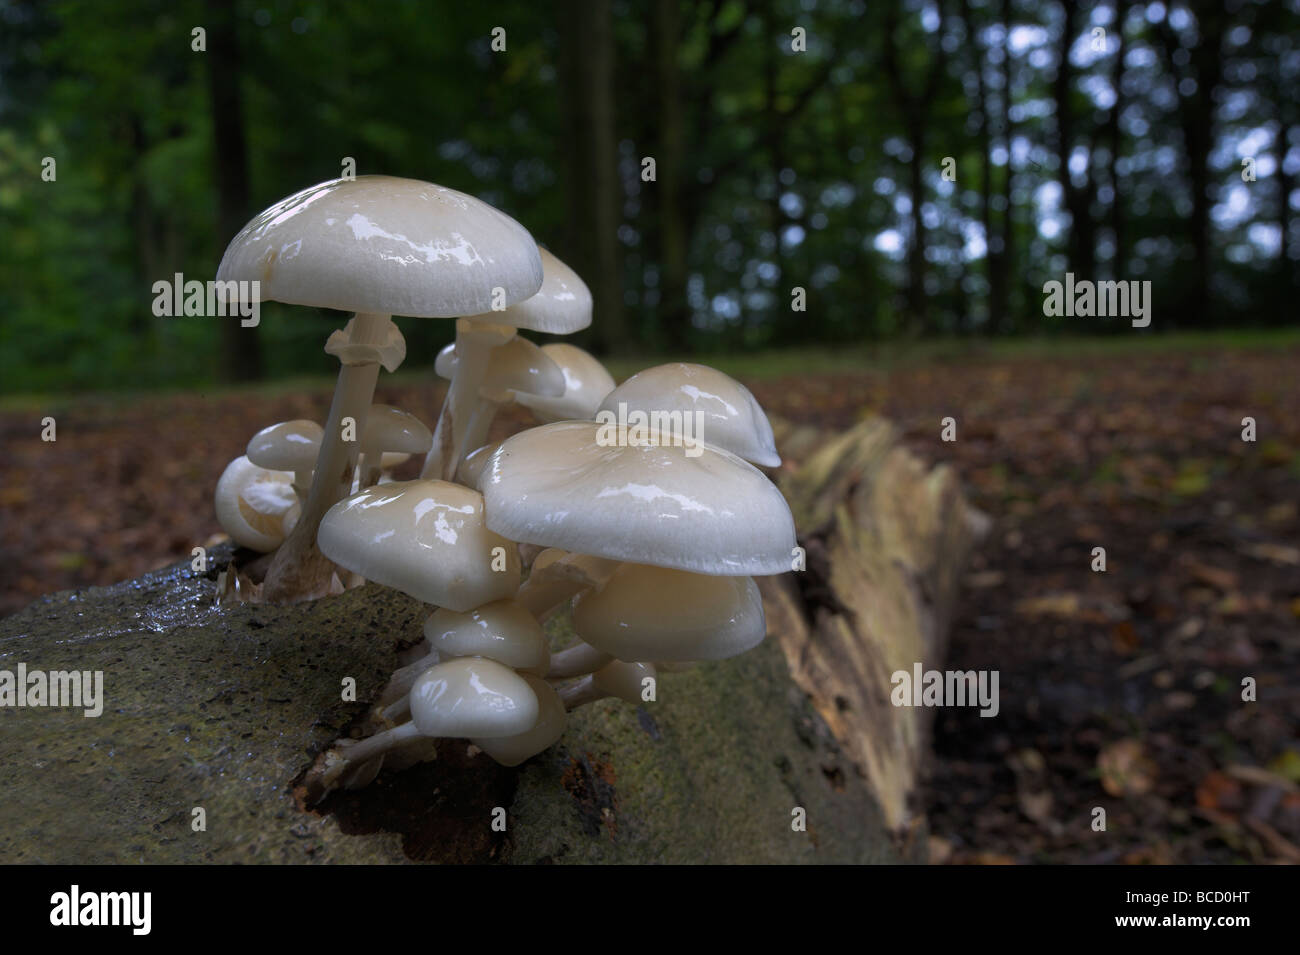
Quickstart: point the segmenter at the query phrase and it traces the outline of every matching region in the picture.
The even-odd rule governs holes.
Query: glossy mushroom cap
[[[566,381],[563,371],[547,354],[544,349],[526,339],[516,336],[505,343],[493,348],[479,393],[485,399],[500,403],[511,400],[511,392],[522,392],[554,398],[564,394]],[[454,376],[458,363],[454,343],[443,348],[436,359],[435,370],[440,376],[449,379]]]
[[[248,460],[259,467],[272,470],[296,472],[311,471],[315,465],[323,432],[322,427],[314,421],[302,419],[272,425],[259,431],[248,443],[246,453]]]
[[[756,464],[768,467],[780,466],[781,461],[776,451],[772,428],[764,412],[747,388],[724,373],[703,365],[686,363],[671,363],[647,369],[633,376],[605,396],[598,410],[617,413],[621,402],[628,411],[702,413],[699,438]]]
[[[417,678],[409,694],[412,721],[421,734],[430,737],[472,737],[495,738],[513,736],[526,732],[534,726],[540,713],[537,695],[526,680],[509,668],[491,660],[474,657],[449,661],[435,665]]]
[[[585,642],[624,661],[649,660],[672,662],[724,659],[745,652],[762,642],[766,631],[761,595],[752,578],[702,575],[664,568],[623,564],[601,588],[588,591],[580,597],[573,611],[573,629]]]
[[[496,661],[517,670],[526,670],[543,676],[550,664],[550,655],[544,631],[532,615],[512,600],[500,600],[461,614],[442,607],[429,617],[424,626],[424,633],[430,646],[442,660],[464,657],[479,656]]]
[[[519,586],[520,566],[516,545],[489,530],[483,522],[483,497],[474,490],[439,480],[416,480],[375,485],[335,504],[325,515],[318,532],[318,547],[331,561],[368,579],[399,590],[425,602],[463,612],[513,595]],[[494,562],[505,570],[493,570]]]
[[[541,287],[535,295],[499,311],[469,316],[471,320],[484,320],[549,334],[569,334],[590,326],[592,318],[592,299],[589,289],[576,273],[547,250],[539,249],[543,275]]]
[[[758,469],[725,451],[702,445],[692,457],[684,447],[629,444],[626,435],[616,434],[610,447],[599,444],[610,436],[596,422],[566,421],[537,427],[510,437],[495,451],[480,477],[490,528],[512,540],[608,558],[706,573],[750,576],[790,571],[796,533],[789,507],[777,488]]]
[[[414,414],[389,405],[373,404],[367,416],[362,447],[368,453],[381,453],[385,455],[389,452],[405,455],[426,453],[432,445],[432,433]]]
[[[552,343],[541,346],[541,350],[560,368],[565,380],[565,390],[560,397],[545,397],[535,393],[517,393],[516,398],[519,403],[531,409],[540,421],[547,422],[575,419],[593,419],[603,400],[615,387],[614,379],[597,359],[581,348],[565,343]]]
[[[551,685],[539,677],[523,672],[520,676],[535,693],[538,704],[538,715],[531,728],[515,736],[491,738],[475,737],[470,740],[498,763],[505,766],[515,766],[542,752],[558,741],[563,734],[567,720],[564,703]]]
[[[423,181],[385,176],[362,176],[323,182],[289,196],[255,216],[229,244],[217,273],[218,281],[256,280],[261,282],[261,299],[374,314],[443,317],[475,315],[492,309],[494,288],[502,288],[507,306],[533,297],[542,286],[542,264],[534,239],[518,222],[479,200],[452,189]]]
[[[292,486],[293,472],[269,469],[255,465],[245,455],[231,461],[219,479],[215,492],[215,508],[219,523],[236,544],[261,552],[269,552],[279,546],[297,522],[301,507],[297,494]]]

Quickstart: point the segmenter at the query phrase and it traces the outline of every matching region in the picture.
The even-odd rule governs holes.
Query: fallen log
[[[924,714],[888,706],[889,669],[937,658],[971,532],[961,495],[947,470],[928,471],[898,447],[888,426],[873,422],[831,439],[783,479],[808,549],[808,571],[765,581],[771,639],[749,654],[663,676],[657,701],[637,707],[607,699],[575,711],[560,744],[517,768],[502,768],[461,740],[439,740],[435,761],[380,775],[371,786],[311,804],[300,782],[321,752],[361,723],[406,649],[419,641],[427,607],[375,584],[304,604],[213,606],[217,576],[231,561],[229,548],[214,550],[204,574],[184,562],[118,585],[48,595],[0,623],[0,669],[102,674],[99,715],[56,704],[0,709],[0,862],[122,863],[127,862],[876,862],[918,858],[918,844],[894,838],[909,821],[908,800],[924,762]],[[551,635],[563,646],[566,623],[559,617]]]

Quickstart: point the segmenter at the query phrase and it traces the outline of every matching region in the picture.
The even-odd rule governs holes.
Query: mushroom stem
[[[308,497],[313,476],[313,472],[309,470],[303,470],[301,471],[295,471],[292,485],[301,503],[305,504]]]
[[[327,787],[332,787],[351,769],[401,744],[418,738],[422,735],[413,722],[405,722],[400,725],[373,735],[345,748],[336,745],[332,752],[329,768],[326,772],[323,781]]]
[[[404,700],[415,681],[422,673],[441,662],[437,651],[432,651],[414,662],[395,671],[380,696],[376,705],[382,708],[388,707],[396,701]]]
[[[452,482],[458,466],[465,453],[473,448],[465,439],[469,421],[478,399],[478,394],[488,367],[492,346],[473,330],[465,330],[466,321],[460,319],[457,323],[455,343],[457,365],[435,429],[432,445],[421,473],[421,479],[439,479]]]
[[[592,675],[587,675],[578,681],[558,689],[557,692],[568,711],[606,697],[610,695],[595,687]]]
[[[391,724],[404,720],[409,719],[411,711],[409,695],[405,695],[381,710],[380,715],[383,720]],[[413,686],[414,679],[411,682]]]
[[[592,673],[614,660],[612,655],[599,650],[584,642],[578,644],[563,651],[551,655],[551,663],[546,676],[550,680],[565,679]]]
[[[467,427],[465,448],[466,452],[480,447],[486,443],[486,439],[491,426],[500,408],[500,404],[480,397],[477,402],[468,422]]]
[[[573,579],[553,577],[540,582],[531,576],[520,588],[515,597],[516,601],[531,613],[539,622],[544,624],[562,608],[564,604],[576,594],[588,587]]]
[[[342,420],[348,417],[354,418],[356,435],[362,435],[381,366],[376,361],[360,364],[341,366],[308,495],[297,524],[275,555],[264,582],[262,595],[265,602],[286,602],[323,595],[327,591],[332,566],[316,547],[317,529],[326,511],[350,490],[358,444],[342,440]],[[390,318],[386,315],[356,313],[350,341],[355,344],[382,344]]]

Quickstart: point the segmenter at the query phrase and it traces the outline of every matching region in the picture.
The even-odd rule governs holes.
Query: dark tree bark
[[[1292,218],[1289,202],[1289,197],[1295,185],[1295,177],[1286,171],[1285,160],[1288,149],[1289,126],[1280,118],[1274,125],[1274,154],[1276,165],[1278,223],[1281,233],[1277,264],[1278,277],[1284,292],[1298,288],[1296,260],[1293,256],[1293,243],[1290,238]],[[1275,101],[1280,109],[1280,99]]]
[[[1069,167],[1069,160],[1075,143],[1076,123],[1072,93],[1073,68],[1068,56],[1070,49],[1076,39],[1080,12],[1076,0],[1065,0],[1062,4],[1064,19],[1058,52],[1058,67],[1053,83],[1053,94],[1056,105],[1058,176],[1063,191],[1064,201],[1071,218],[1067,247],[1070,268],[1081,278],[1095,280],[1095,229],[1091,211],[1096,181],[1093,175],[1091,148],[1084,186],[1075,186]]]
[[[1014,217],[1013,213],[1014,171],[1012,159],[1012,149],[1014,134],[1011,116],[1012,91],[1011,48],[1009,37],[1013,13],[1012,0],[1001,0],[1000,18],[1004,28],[1003,35],[1001,71],[1002,75],[1001,120],[1002,139],[1007,158],[1002,187],[1003,206],[1001,250],[1003,273],[1007,278],[1006,287],[1006,313],[994,316],[996,331],[1009,332],[1016,324],[1014,312],[1015,300],[1012,294],[1010,276],[1015,275]]]
[[[925,250],[927,242],[922,207],[924,200],[924,171],[929,160],[927,154],[932,102],[946,70],[946,55],[939,41],[931,48],[927,69],[920,90],[914,93],[908,80],[902,73],[897,34],[900,4],[887,4],[886,27],[883,49],[885,70],[892,94],[913,155],[909,170],[911,237],[907,252],[907,271],[906,310],[909,331],[914,334],[925,332],[927,310],[924,283],[926,272]],[[943,4],[938,4],[940,23],[935,35],[941,39],[944,32]]]
[[[1110,210],[1110,224],[1114,246],[1112,261],[1112,277],[1118,280],[1125,278],[1127,271],[1127,226],[1124,193],[1120,177],[1117,172],[1117,164],[1123,151],[1123,136],[1120,124],[1120,117],[1124,107],[1123,89],[1124,61],[1127,49],[1123,26],[1129,10],[1127,0],[1117,0],[1114,4],[1114,20],[1119,39],[1111,74],[1111,83],[1116,97],[1106,119],[1107,140],[1110,153],[1109,176],[1113,194]]]
[[[1222,79],[1223,43],[1228,17],[1222,0],[1208,0],[1194,9],[1197,22],[1197,42],[1188,49],[1188,63],[1181,68],[1174,57],[1182,43],[1165,17],[1157,26],[1167,68],[1174,82],[1192,206],[1188,227],[1193,256],[1192,266],[1178,310],[1193,325],[1204,324],[1209,314],[1212,271],[1210,212],[1214,197],[1210,194],[1209,155],[1215,138],[1214,95]]]
[[[250,195],[242,97],[240,89],[240,53],[233,6],[222,0],[207,0],[207,56],[210,101],[213,121],[214,172],[217,195],[217,227],[223,248],[238,233],[249,217]],[[261,376],[262,368],[259,338],[254,329],[244,328],[237,319],[221,319],[221,366],[223,379],[230,381],[253,380]]]
[[[676,0],[656,0],[654,8],[653,37],[655,86],[658,141],[654,150],[657,161],[657,182],[643,186],[654,193],[658,219],[660,304],[657,312],[669,348],[685,351],[689,345],[690,313],[686,297],[689,235],[683,201],[685,130],[681,99],[681,79],[678,61],[681,34],[680,5]]]
[[[566,192],[570,215],[563,257],[587,283],[593,295],[594,316],[592,330],[598,348],[606,352],[624,350],[629,344],[623,305],[622,267],[617,232],[621,215],[617,163],[614,94],[614,45],[610,6],[601,0],[563,0],[558,9],[560,79],[565,110]]]
[[[976,99],[972,105],[977,119],[977,139],[981,153],[980,214],[986,242],[986,276],[989,284],[988,307],[989,312],[985,330],[993,330],[1006,308],[1006,296],[1004,262],[1002,251],[1002,236],[995,234],[992,209],[993,181],[992,151],[988,93],[984,77],[985,51],[978,39],[979,26],[974,20],[969,0],[961,0],[960,11],[966,30],[967,42],[972,51],[971,68],[976,77]]]

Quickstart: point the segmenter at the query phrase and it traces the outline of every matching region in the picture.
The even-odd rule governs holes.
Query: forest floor
[[[918,456],[957,469],[973,502],[994,518],[993,530],[974,555],[952,625],[947,668],[999,671],[1000,713],[983,719],[976,709],[941,709],[934,727],[937,756],[926,790],[934,862],[1101,862],[1146,863],[1300,862],[1300,342],[1290,337],[1089,342],[1076,346],[922,349],[882,361],[862,353],[812,353],[718,363],[747,382],[771,414],[826,428],[844,428],[868,413],[893,419]],[[44,592],[119,581],[176,561],[219,533],[210,501],[217,477],[255,431],[272,421],[324,416],[329,385],[317,382],[221,392],[6,400],[0,418],[5,460],[0,488],[0,615],[14,612]],[[416,373],[383,379],[376,398],[434,419],[442,389]],[[522,414],[504,414],[493,432],[498,437],[529,423]],[[56,418],[57,441],[41,442],[41,418]],[[955,419],[955,441],[941,439],[945,417]],[[1243,418],[1254,419],[1255,441],[1243,440]],[[1105,548],[1105,571],[1093,570],[1097,547]],[[1242,701],[1246,678],[1253,682],[1255,702]]]

